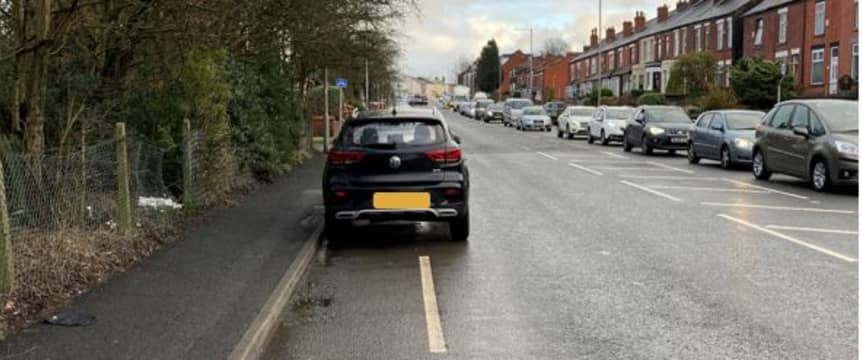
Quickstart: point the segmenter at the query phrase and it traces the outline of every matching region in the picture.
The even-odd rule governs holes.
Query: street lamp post
[[[597,102],[597,107],[601,107],[601,100],[603,91],[602,78],[603,80],[602,65],[602,42],[600,37],[602,28],[602,0],[598,0],[599,8],[598,25],[597,36],[599,36],[598,47],[598,57],[597,61],[598,67],[598,79]]]
[[[533,30],[532,25],[531,27],[518,29],[518,30],[523,31],[530,31],[530,59],[529,57],[530,75],[529,85],[530,93],[530,100],[533,100],[534,84],[534,69],[533,64],[534,66],[533,60],[534,56],[533,47]]]

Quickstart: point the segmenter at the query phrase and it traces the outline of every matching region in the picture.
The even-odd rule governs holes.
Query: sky
[[[403,52],[399,64],[402,73],[430,78],[446,76],[447,82],[453,82],[452,78],[459,59],[475,60],[488,40],[495,39],[502,55],[519,49],[529,53],[530,43],[529,28],[533,28],[533,51],[539,53],[545,40],[554,37],[561,38],[568,43],[572,51],[580,51],[589,41],[590,29],[598,27],[599,0],[418,0],[419,13],[408,16],[399,26],[402,30],[398,39]],[[633,20],[636,11],[644,11],[648,19],[655,17],[657,7],[665,3],[672,9],[677,1],[649,0],[603,0],[603,28],[613,26],[617,32],[621,32],[623,20]],[[601,30],[602,37],[605,31]]]

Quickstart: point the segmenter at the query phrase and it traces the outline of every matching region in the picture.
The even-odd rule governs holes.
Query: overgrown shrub
[[[759,58],[746,58],[739,60],[732,68],[730,74],[731,86],[739,102],[755,109],[769,109],[776,103],[777,99],[778,84],[781,79],[780,64]],[[786,100],[796,96],[794,75],[788,74],[782,82],[782,99]]]
[[[699,107],[702,111],[706,111],[722,109],[732,109],[738,107],[738,101],[734,93],[730,89],[724,88],[719,88],[708,92],[701,97],[698,102]]]
[[[694,52],[680,57],[672,66],[667,86],[667,93],[686,95],[687,96],[698,97],[706,93],[714,82],[717,63],[715,56],[708,52]]]
[[[599,89],[594,87],[591,92],[589,96],[589,104],[593,106],[594,106],[598,103]],[[606,88],[601,88],[601,95],[603,99],[603,103],[605,103],[604,98],[607,97],[613,97],[614,95],[612,91],[610,89]]]
[[[665,104],[665,100],[663,96],[659,93],[655,93],[649,92],[651,93],[645,93],[641,95],[638,99],[638,105],[661,105]]]

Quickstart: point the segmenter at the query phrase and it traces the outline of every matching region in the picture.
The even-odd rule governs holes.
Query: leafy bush
[[[659,93],[655,93],[649,92],[651,93],[645,93],[641,95],[638,99],[638,105],[661,105],[665,104],[665,100],[663,96]]]
[[[780,65],[774,62],[766,61],[760,58],[743,58],[732,67],[730,74],[731,87],[741,103],[756,109],[769,109],[776,103],[778,85],[781,78]],[[782,98],[787,99],[795,97],[794,79],[792,75],[788,74],[782,83]]]
[[[325,113],[325,96],[323,86],[317,86],[310,90],[307,96],[305,107],[306,111],[309,116],[323,116]],[[334,116],[337,117],[337,113],[339,98],[339,91],[337,87],[329,85],[329,110],[330,116]]]
[[[594,87],[591,92],[589,96],[591,106],[595,106],[598,102],[598,97],[599,89]],[[601,95],[603,99],[606,97],[613,97],[614,95],[612,91],[610,89],[606,88],[601,88]],[[603,102],[604,104],[604,99]]]
[[[698,97],[706,93],[709,89],[715,78],[715,72],[717,61],[711,53],[707,52],[697,52],[680,57],[674,64],[671,70],[667,86],[667,92],[670,93]]]
[[[706,111],[722,109],[732,109],[738,107],[738,101],[734,93],[730,89],[722,88],[718,88],[703,95],[698,101],[699,107],[702,111]]]
[[[637,88],[638,89],[632,89],[629,93],[632,98],[637,99],[646,92],[645,90]]]

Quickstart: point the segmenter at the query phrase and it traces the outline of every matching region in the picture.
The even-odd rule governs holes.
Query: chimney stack
[[[661,23],[667,20],[669,11],[667,6],[668,5],[664,4],[657,8],[657,21]]]
[[[611,42],[615,40],[615,35],[616,35],[614,27],[610,27],[606,29],[606,37],[605,37],[607,41]]]
[[[631,21],[624,21],[623,24],[623,36],[626,37],[631,36],[633,33],[633,25]]]
[[[589,45],[584,45],[583,47],[583,51],[584,53],[588,52],[591,48]]]
[[[596,48],[598,45],[598,30],[594,28],[595,29],[592,29],[590,37],[590,48]]]
[[[684,0],[679,0],[677,1],[676,10],[680,11],[684,10],[688,7],[689,3],[688,1]]]
[[[637,11],[636,14],[634,21],[634,32],[637,33],[642,31],[645,29],[646,19],[644,13],[640,11]]]

